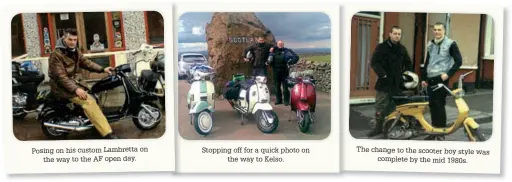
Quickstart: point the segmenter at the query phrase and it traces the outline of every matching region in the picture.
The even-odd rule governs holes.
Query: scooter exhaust
[[[71,131],[77,131],[79,132],[88,130],[92,128],[94,126],[92,125],[83,126],[77,127],[71,126],[67,126],[55,124],[50,123],[46,122],[45,121],[44,126],[57,128],[66,130]]]

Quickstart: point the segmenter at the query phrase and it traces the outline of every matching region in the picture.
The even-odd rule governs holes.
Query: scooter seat
[[[418,102],[427,102],[428,100],[428,96],[393,96],[392,98],[396,105],[401,105],[413,103]]]
[[[240,83],[240,88],[246,90],[247,90],[254,84],[246,82],[245,81]]]

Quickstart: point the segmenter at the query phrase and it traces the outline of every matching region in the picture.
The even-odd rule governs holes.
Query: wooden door
[[[375,95],[375,91],[374,87],[377,77],[370,64],[371,57],[375,48],[379,42],[379,29],[380,19],[357,16],[353,16],[352,20],[351,49],[351,72],[350,97],[371,97]]]

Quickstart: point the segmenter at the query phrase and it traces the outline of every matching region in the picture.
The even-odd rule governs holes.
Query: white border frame
[[[331,132],[329,136],[323,140],[189,140],[183,139],[176,131],[177,139],[177,157],[179,160],[177,164],[176,171],[180,173],[233,173],[237,172],[252,173],[340,173],[340,165],[339,160],[340,154],[339,145],[340,147],[339,122],[339,112],[331,112]],[[340,25],[339,16],[340,3],[301,3],[299,2],[273,3],[223,2],[216,2],[214,3],[180,3],[175,9],[174,21],[178,22],[181,15],[186,12],[325,12],[330,17],[331,23],[331,60],[339,60],[339,29]],[[282,148],[286,147],[291,148],[310,148],[311,154],[275,155],[281,157],[286,161],[283,163],[227,163],[227,155],[223,154],[219,155],[201,154],[201,147],[216,148],[227,148],[246,147],[259,148],[278,147]],[[333,81],[331,89],[331,108],[339,108],[339,98],[337,93],[339,93],[339,82]],[[338,80],[332,78],[339,78],[339,61],[331,61],[332,70],[331,80]],[[230,154],[233,156],[255,156],[262,157],[266,155],[258,154]],[[178,36],[178,28],[175,27],[174,37]],[[178,89],[176,79],[173,78],[175,89]],[[174,44],[174,51],[177,51],[177,40]],[[178,116],[175,116],[176,126],[178,128]],[[173,103],[177,104],[179,98]],[[176,67],[173,71],[177,73]],[[175,97],[177,98],[177,92],[175,92]],[[177,64],[176,59],[173,65]]]
[[[1,102],[1,115],[5,117],[2,124],[3,132],[4,145],[2,150],[5,150],[6,167],[7,173],[12,174],[35,173],[79,173],[102,172],[127,172],[150,171],[174,171],[175,165],[175,130],[172,121],[172,117],[175,113],[171,112],[173,105],[168,104],[167,111],[166,125],[165,133],[160,138],[150,139],[97,140],[72,140],[52,141],[48,140],[36,141],[20,141],[13,135],[12,102]],[[6,16],[2,16],[2,25],[10,24],[13,16],[19,13],[52,12],[123,11],[157,11],[161,13],[164,18],[164,24],[168,26],[164,28],[165,34],[165,43],[167,46],[165,52],[167,59],[172,59],[173,55],[172,46],[173,39],[172,34],[172,10],[173,3],[147,2],[142,2],[120,3],[105,1],[99,2],[85,2],[81,1],[69,2],[32,2],[28,4],[17,1],[3,2],[8,5],[2,7],[2,11]],[[65,148],[68,147],[80,148],[127,147],[149,147],[149,153],[102,153],[101,156],[136,156],[136,162],[129,163],[123,162],[114,162],[110,164],[106,162],[88,163],[44,163],[42,159],[45,155],[31,155],[31,148]],[[1,72],[4,79],[0,79],[0,84],[6,86],[11,85],[6,77],[11,76],[7,69],[9,67],[11,58],[11,41],[3,41],[2,46],[1,57],[3,61],[0,63],[5,70]],[[66,157],[76,156],[77,157],[84,156],[94,157],[100,154],[84,154],[76,153],[74,154],[54,154],[53,157],[59,156]],[[12,91],[8,89],[0,89],[0,95],[4,96],[4,100],[11,100]],[[10,34],[2,34],[3,40],[10,40]],[[173,103],[173,97],[167,97],[166,103]],[[167,70],[172,70],[172,65],[167,64],[166,69]],[[174,75],[172,71],[167,71],[166,74]],[[173,93],[167,89],[166,94]]]
[[[342,12],[343,16],[343,33],[342,40],[350,40],[351,34],[351,16],[360,11],[381,11],[398,12],[430,12],[469,13],[488,14],[494,17],[495,23],[495,65],[493,109],[493,132],[491,137],[488,141],[480,143],[461,142],[443,141],[445,142],[427,141],[406,141],[384,140],[358,139],[353,138],[349,131],[349,90],[345,89],[341,90],[343,107],[342,114],[343,127],[342,143],[344,150],[342,154],[343,171],[382,171],[405,172],[426,172],[449,173],[477,173],[500,174],[501,149],[502,99],[503,39],[503,27],[504,9],[494,5],[482,4],[474,4],[472,8],[468,8],[472,4],[465,4],[465,6],[451,2],[444,2],[443,6],[439,6],[434,3],[430,4],[424,3],[400,3],[400,7],[393,4],[375,3],[355,4],[345,4]],[[463,165],[459,164],[405,163],[395,163],[377,162],[377,156],[388,156],[390,155],[371,153],[358,153],[355,146],[364,146],[368,148],[378,147],[397,148],[403,148],[407,147],[416,148],[434,148],[441,149],[445,148],[458,149],[482,149],[491,151],[491,155],[487,156],[474,155],[465,157],[470,163]],[[350,61],[344,61],[341,72],[345,73],[342,78],[341,82],[348,86],[350,82]],[[346,44],[342,53],[343,56],[342,60],[350,60],[350,44]],[[415,154],[405,154],[395,154],[395,155],[407,157],[418,157],[422,156],[431,157],[435,156]]]

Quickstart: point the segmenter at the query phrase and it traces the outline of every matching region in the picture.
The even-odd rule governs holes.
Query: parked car
[[[207,59],[203,54],[197,53],[183,53],[180,57],[178,61],[178,75],[179,79],[187,78],[189,76],[190,72],[189,73],[190,68],[194,65],[208,65],[208,63]]]

